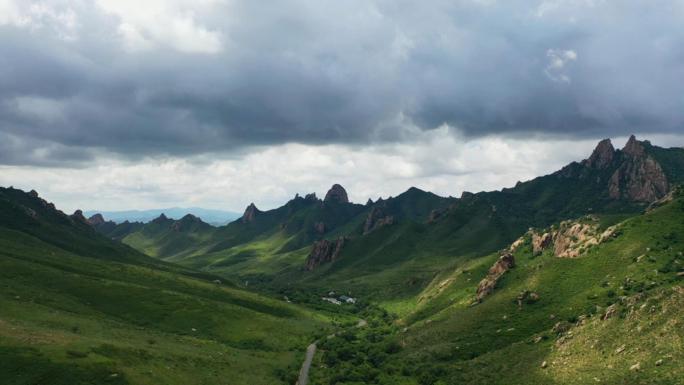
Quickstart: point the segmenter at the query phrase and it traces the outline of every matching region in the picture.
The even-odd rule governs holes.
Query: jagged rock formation
[[[553,244],[553,235],[547,232],[540,235],[533,232],[532,235],[532,241],[533,255],[538,255],[542,253],[546,249]]]
[[[374,206],[371,210],[366,219],[364,226],[363,235],[367,234],[378,228],[388,225],[392,225],[394,222],[394,216],[386,214],[384,206]]]
[[[334,184],[331,188],[327,193],[324,199],[325,203],[333,202],[338,203],[349,203],[349,202],[346,190],[342,186],[338,184]]]
[[[256,219],[257,215],[261,213],[261,211],[256,207],[254,203],[250,203],[250,205],[246,208],[241,220],[244,223],[250,223],[254,221]]]
[[[314,243],[311,251],[305,262],[305,270],[312,271],[317,267],[325,263],[332,262],[337,259],[347,239],[344,237],[340,237],[335,241],[321,240]]]
[[[476,294],[476,298],[478,302],[482,302],[483,298],[490,294],[494,289],[498,280],[509,270],[515,266],[515,257],[510,253],[507,252],[500,256],[500,257],[489,270],[487,276],[479,283]]]
[[[318,234],[324,234],[326,231],[326,226],[324,222],[316,222],[314,225],[314,231]]]
[[[538,233],[533,230],[527,231],[530,235],[533,252],[533,255],[538,255],[547,249],[553,249],[554,255],[560,258],[577,258],[591,247],[602,243],[611,238],[616,236],[617,227],[613,226],[608,228],[602,232],[599,230],[598,219],[593,216],[586,216],[582,220],[576,221],[562,221],[558,227],[552,227],[544,232]],[[510,246],[509,250],[513,251],[524,243],[526,239],[524,235]]]
[[[665,196],[669,191],[669,184],[665,174],[660,164],[651,156],[647,154],[645,146],[647,142],[638,142],[632,135],[622,151],[624,158],[620,165],[610,178],[608,187],[610,197],[614,199],[625,199],[640,202],[652,202]]]
[[[615,157],[615,150],[610,139],[601,140],[588,159],[584,161],[584,164],[589,167],[597,169],[605,169],[611,165]]]

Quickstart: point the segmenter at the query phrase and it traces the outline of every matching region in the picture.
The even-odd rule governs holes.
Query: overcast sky
[[[76,209],[135,209],[174,206],[199,206],[240,211],[253,200],[261,209],[278,206],[298,192],[323,194],[332,183],[343,183],[354,201],[398,194],[413,185],[443,195],[499,188],[552,171],[573,160],[586,158],[598,139],[611,136],[619,147],[631,132],[664,146],[684,145],[684,1],[524,0],[386,0],[282,0],[268,1],[210,0],[45,0],[0,0],[0,185],[34,189],[66,211]]]

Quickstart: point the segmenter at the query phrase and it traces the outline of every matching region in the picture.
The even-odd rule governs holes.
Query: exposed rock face
[[[610,140],[611,139],[605,139],[599,142],[599,143],[591,155],[584,163],[589,167],[599,169],[604,169],[611,165],[615,156],[615,150]]]
[[[386,214],[384,208],[381,206],[374,206],[371,210],[366,219],[364,226],[364,230],[363,235],[367,234],[378,228],[388,225],[392,225],[394,222],[394,217]]]
[[[427,223],[432,223],[437,221],[438,220],[447,213],[448,209],[433,209],[430,213],[428,217]]]
[[[494,289],[498,280],[509,270],[515,266],[515,259],[513,255],[509,253],[504,253],[494,264],[489,270],[487,275],[479,284],[477,289],[476,298],[479,303],[482,299],[491,293]]]
[[[532,234],[532,245],[534,255],[539,255],[544,249],[553,248],[555,257],[564,258],[577,258],[592,246],[602,243],[616,235],[617,226],[613,226],[606,229],[600,233],[596,217],[588,216],[581,221],[562,221],[557,229],[552,228],[541,234],[536,233],[531,230]]]
[[[661,166],[654,158],[647,154],[644,142],[637,141],[635,137],[631,136],[628,142],[622,150],[624,157],[620,165],[611,176],[608,188],[609,196],[614,199],[624,199],[637,202],[653,202],[665,196],[669,191],[669,183]]]
[[[257,215],[262,212],[256,207],[254,203],[251,203],[245,210],[245,211],[241,219],[242,223],[250,223],[254,221],[257,216]]]
[[[314,224],[314,229],[316,233],[320,234],[324,234],[326,231],[326,226],[324,222],[318,222]]]
[[[538,255],[542,253],[546,249],[553,244],[553,235],[547,232],[541,235],[534,233],[532,235],[532,246],[534,255]]]
[[[96,227],[105,223],[107,223],[106,222],[103,216],[99,213],[97,213],[87,219],[88,223]]]
[[[334,184],[331,188],[327,193],[324,199],[324,202],[329,203],[329,202],[342,203],[349,203],[349,202],[346,190],[342,186],[338,184]]]
[[[337,259],[346,241],[346,237],[339,237],[336,241],[322,240],[318,241],[313,244],[312,249],[305,263],[305,270],[312,271],[317,267],[325,263],[332,262]]]

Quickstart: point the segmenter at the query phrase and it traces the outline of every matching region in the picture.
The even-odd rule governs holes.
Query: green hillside
[[[353,335],[325,345],[320,364],[330,366],[316,371],[316,383],[355,383],[360,378],[371,378],[373,383],[442,384],[461,383],[486,384],[584,384],[598,382],[608,384],[676,384],[684,375],[684,328],[682,324],[684,297],[684,194],[679,190],[674,201],[645,214],[636,216],[616,225],[615,235],[605,242],[588,248],[576,258],[557,258],[549,248],[540,255],[533,255],[529,236],[514,253],[516,264],[497,284],[494,292],[474,306],[477,285],[500,254],[496,254],[462,263],[449,273],[438,277],[406,306],[410,310],[388,330],[380,324],[366,330],[350,331]],[[350,343],[362,353],[345,356]],[[602,232],[611,219],[598,220]],[[398,352],[386,353],[388,346],[398,346]],[[525,298],[524,293],[536,293]]]
[[[285,302],[236,289],[212,276],[172,265],[147,257],[128,247],[99,235],[77,218],[66,216],[36,196],[12,189],[1,189],[0,194],[0,287],[0,384],[282,384],[292,383],[305,347],[315,334],[328,327],[328,318]]]

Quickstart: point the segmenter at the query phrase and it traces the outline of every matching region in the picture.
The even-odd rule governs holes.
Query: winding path
[[[309,375],[310,368],[317,348],[317,341],[313,341],[307,348],[305,359],[300,370],[298,379],[295,385],[308,385]],[[357,323],[356,327],[359,328],[367,326],[367,321],[362,319]],[[327,337],[329,338],[333,337],[337,334],[334,333]]]
[[[311,364],[317,348],[316,341],[309,345],[306,352],[306,356],[299,373],[299,377],[296,385],[308,385],[308,377]]]

